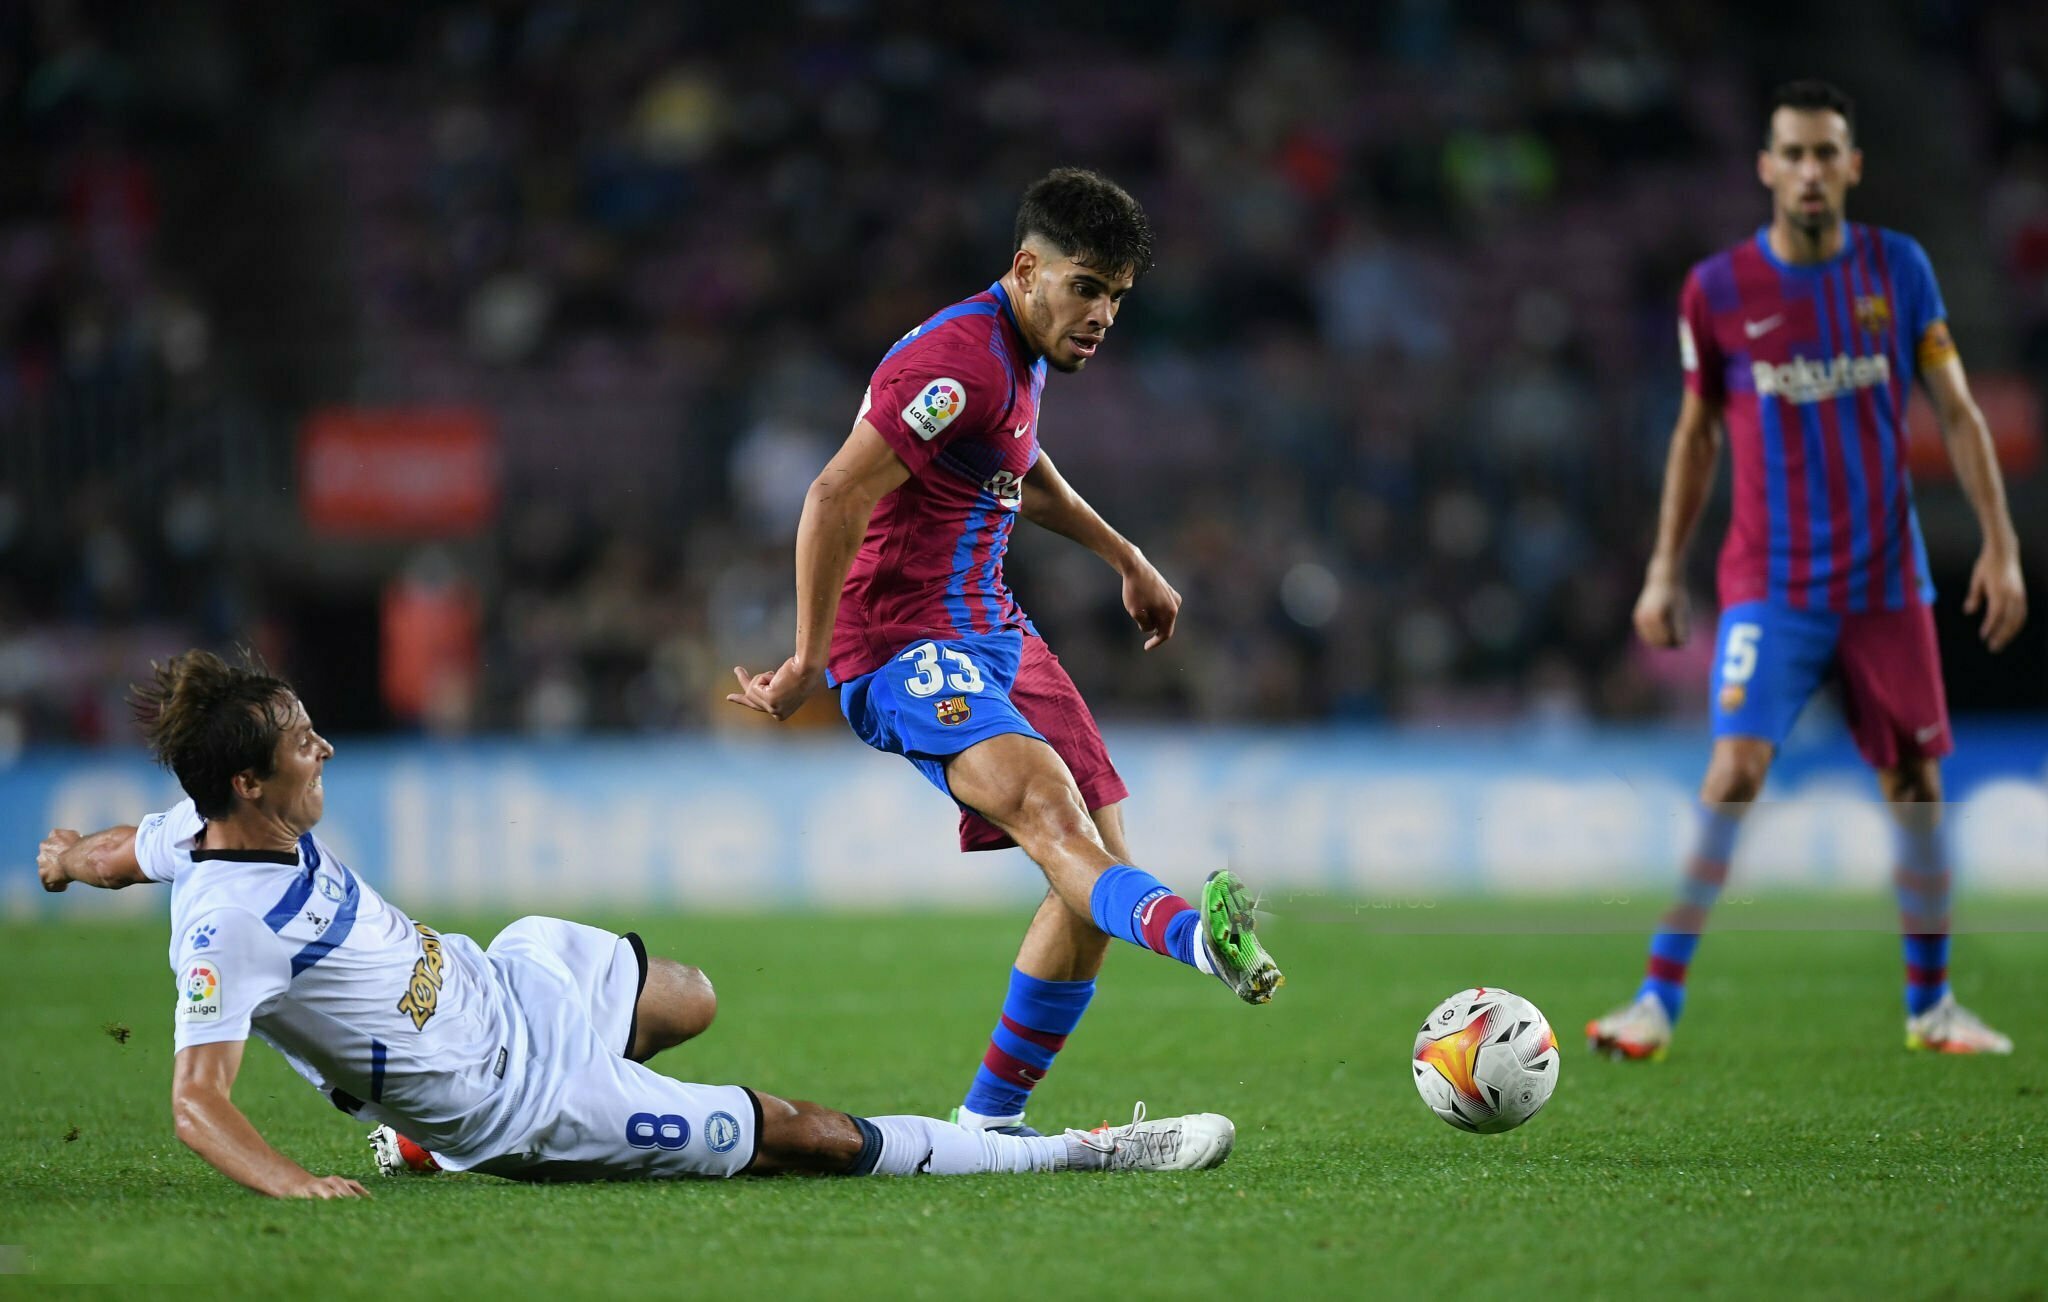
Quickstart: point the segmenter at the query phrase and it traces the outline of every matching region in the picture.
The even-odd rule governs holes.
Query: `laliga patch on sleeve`
[[[929,382],[914,395],[901,413],[902,421],[924,441],[930,442],[965,410],[966,388],[959,380],[942,376]]]
[[[1693,332],[1689,322],[1682,318],[1678,322],[1680,361],[1685,372],[1696,372],[1699,368],[1698,352]]]
[[[194,958],[187,961],[180,970],[180,992],[177,1009],[178,1020],[188,1023],[211,1022],[220,1020],[222,1010],[220,973],[210,959]]]

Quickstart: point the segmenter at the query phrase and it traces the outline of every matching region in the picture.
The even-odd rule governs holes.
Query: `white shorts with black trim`
[[[730,1177],[753,1164],[760,1134],[760,1107],[752,1092],[742,1087],[693,1084],[665,1076],[627,1058],[636,1028],[635,1008],[646,979],[647,959],[641,939],[554,918],[528,916],[503,929],[486,949],[528,1034],[505,1075],[513,1092],[485,1156],[461,1154],[452,1165],[509,1178],[548,1181]]]

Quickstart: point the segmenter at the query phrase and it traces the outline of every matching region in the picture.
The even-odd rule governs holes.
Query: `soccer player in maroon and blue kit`
[[[1893,813],[1897,831],[1896,888],[1901,914],[1908,1048],[1957,1053],[2010,1053],[2011,1042],[1956,1002],[1947,985],[1950,869],[1939,832],[1940,760],[1952,747],[1930,604],[1934,596],[1906,469],[1906,402],[1916,375],[1933,400],[1950,457],[1984,536],[1962,608],[1982,615],[1981,636],[1994,652],[2008,645],[2026,620],[2026,598],[2016,542],[1988,430],[1968,388],[1930,262],[1910,236],[1844,220],[1846,192],[1861,178],[1850,99],[1825,82],[1789,83],[1775,95],[1758,175],[1775,199],[1771,225],[1691,269],[1681,297],[1680,342],[1686,387],[1668,461],[1656,547],[1633,620],[1650,646],[1676,647],[1687,635],[1682,558],[1712,480],[1724,423],[1734,462],[1733,517],[1719,560],[1720,621],[1711,687],[1714,742],[1681,891],[1651,941],[1646,977],[1633,1003],[1587,1025],[1592,1047],[1624,1059],[1661,1057],[1684,1003],[1686,971],[1725,879],[1738,825],[1800,709],[1827,676],[1839,678],[1849,726]]]
[[[1085,1011],[1112,936],[1216,975],[1246,1002],[1265,1003],[1284,979],[1255,934],[1252,908],[1233,873],[1211,873],[1197,908],[1130,861],[1120,810],[1127,793],[1084,700],[1006,586],[1001,565],[1019,516],[1090,548],[1121,575],[1123,603],[1153,650],[1172,636],[1181,598],[1137,547],[1112,529],[1062,477],[1037,440],[1039,400],[1048,370],[1078,373],[1099,350],[1127,292],[1151,263],[1151,230],[1141,207],[1121,188],[1093,172],[1063,167],[1032,184],[1019,209],[1010,269],[986,290],[941,311],[895,343],[874,372],[851,435],[809,489],[797,534],[798,623],[795,653],[772,674],[739,669],[732,701],[785,720],[822,686],[837,687],[846,719],[870,746],[904,756],[957,803],[963,851],[1019,846],[1042,868],[1050,889],[1023,938],[997,1028],[955,1119],[988,1129],[1022,1128],[1026,1101]]]

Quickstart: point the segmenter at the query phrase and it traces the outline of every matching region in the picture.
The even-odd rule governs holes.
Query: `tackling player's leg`
[[[1234,1148],[1234,1125],[1215,1113],[1146,1121],[1141,1104],[1131,1125],[1090,1131],[1070,1130],[1058,1136],[1015,1136],[918,1116],[859,1117],[806,1103],[757,1094],[763,1108],[760,1145],[750,1173],[798,1172],[857,1175],[940,1175],[1105,1170],[1193,1170],[1219,1166]]]
[[[1020,1174],[1033,1172],[1198,1170],[1219,1166],[1234,1149],[1234,1124],[1212,1112],[1147,1121],[1141,1102],[1130,1124],[1051,1136],[1017,1136],[914,1115],[865,1117],[751,1091],[759,1106],[759,1130],[752,1160],[742,1174],[905,1175]],[[437,1170],[432,1158],[385,1125],[370,1136],[380,1170],[386,1175]],[[606,1165],[587,1154],[576,1164],[517,1162],[492,1171],[514,1179],[602,1178]],[[697,1173],[682,1170],[654,1172],[637,1163],[619,1171],[654,1178]]]

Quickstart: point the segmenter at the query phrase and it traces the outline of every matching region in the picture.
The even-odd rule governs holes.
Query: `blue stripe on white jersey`
[[[292,959],[292,972],[295,977],[319,962],[343,942],[354,926],[361,902],[361,889],[353,873],[337,860],[333,865],[343,879],[344,896],[333,920],[321,936],[305,945]]]
[[[294,880],[277,902],[263,917],[264,923],[274,932],[279,932],[294,919],[310,897],[314,883],[314,875],[310,864],[305,871]],[[310,843],[310,837],[301,840],[302,854]]]

